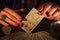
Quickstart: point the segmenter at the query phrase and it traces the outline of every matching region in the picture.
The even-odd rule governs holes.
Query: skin
[[[60,9],[59,11],[60,7],[55,7],[51,5],[53,4],[49,3],[44,3],[46,4],[41,4],[43,5],[39,6],[38,10],[41,14],[40,15],[44,16],[44,17],[49,19],[52,20],[56,20],[56,21],[60,20]],[[44,7],[44,5],[45,5],[45,6]],[[47,14],[47,12],[48,12],[48,13]]]
[[[21,20],[22,20],[22,17],[16,13],[16,12],[9,8],[6,8],[4,9],[0,12],[0,16],[5,15],[7,16],[4,22],[3,20],[0,20],[0,22],[2,25],[6,26],[6,27],[9,26],[9,24],[10,24],[16,27],[18,26],[21,25]],[[8,23],[10,23],[8,24]]]
[[[21,26],[23,24],[21,23],[22,17],[19,15],[13,10],[9,8],[7,8],[3,9],[0,13],[0,18],[2,15],[6,15],[7,16],[5,20],[6,21],[0,20],[0,24],[4,25],[4,26],[8,27],[9,25],[10,24],[16,27]],[[43,16],[48,19],[53,20],[60,20],[60,16],[59,12],[60,14],[60,10],[57,9],[57,7],[53,7],[51,3],[46,3],[42,4],[41,6],[39,6],[38,10],[41,14],[39,15]],[[45,5],[45,6],[44,7],[44,5]],[[21,11],[21,10],[20,9],[20,11]],[[48,13],[47,14],[47,12],[48,12]],[[13,13],[13,14],[12,15],[12,13]],[[8,25],[8,23],[9,23],[9,24]]]

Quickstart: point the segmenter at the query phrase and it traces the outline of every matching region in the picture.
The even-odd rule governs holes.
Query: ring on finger
[[[5,15],[1,15],[0,19],[4,21],[5,21],[5,20],[7,16]]]

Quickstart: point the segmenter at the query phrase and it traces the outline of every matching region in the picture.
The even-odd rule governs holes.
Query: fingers
[[[48,9],[49,13],[48,11],[49,15],[49,17],[47,17],[48,19],[55,20],[60,20],[60,10],[56,7],[52,7],[49,11]]]
[[[43,5],[39,6],[38,10],[39,12],[43,11],[43,6],[44,8],[45,4],[41,4]]]
[[[18,27],[18,24],[7,17],[5,20],[6,22],[16,27]]]
[[[44,8],[44,10],[42,12],[42,16],[46,17],[47,19],[49,17],[49,13],[47,11],[53,6],[51,4],[47,4]]]
[[[20,16],[17,14],[12,10],[8,8],[5,8],[5,9],[1,11],[0,16],[1,18],[2,15],[6,15],[7,16],[5,20],[4,22],[4,20],[0,20],[0,24],[5,25],[3,26],[8,26],[10,24],[16,27],[21,26],[22,25],[21,20],[22,19],[21,16]],[[12,15],[12,13],[13,13],[13,14]],[[8,25],[8,23],[9,23],[9,24]]]
[[[55,17],[60,14],[60,11],[58,11],[54,13],[53,17]]]
[[[8,27],[9,25],[9,24],[2,20],[0,20],[0,24],[5,25],[3,26]]]
[[[54,13],[53,18],[53,19],[58,21],[59,19],[60,21],[60,11],[58,11]]]
[[[47,4],[44,9],[43,13],[46,13],[52,6],[52,4]]]
[[[13,16],[3,10],[2,12],[1,10],[1,14],[4,15],[5,15],[12,20],[17,23],[20,24],[20,21],[18,20]]]
[[[55,12],[53,16],[55,20],[60,20],[60,10],[56,12]]]
[[[5,26],[8,26],[8,23],[16,27],[18,27],[18,24],[7,17],[6,17],[5,21],[4,21],[0,19],[0,23]],[[0,14],[0,18],[2,15],[3,14]]]
[[[13,15],[16,19],[21,20],[22,19],[21,16],[20,16],[15,12],[12,10],[8,8],[3,9],[9,13],[9,14]]]
[[[53,4],[50,3],[46,3],[43,5],[39,7],[39,9],[38,10],[40,13],[42,13],[39,15],[44,16],[45,18],[52,19],[52,20],[60,20],[60,7],[56,5],[55,7]],[[41,14],[42,14],[42,15]]]
[[[5,25],[3,26],[8,27],[10,25],[4,21],[0,19],[0,24]],[[0,16],[1,18],[1,14],[0,12]]]
[[[52,5],[51,3],[46,3],[44,4],[40,7],[39,7],[38,11],[42,13],[40,14],[45,17],[49,16],[50,15],[46,12],[51,9]]]
[[[58,8],[53,8],[55,7],[51,8],[50,12],[49,10],[49,15],[52,16],[52,15],[57,9]]]
[[[49,12],[49,10],[48,9],[49,13],[49,18],[53,20],[60,20],[60,7],[58,6],[54,6],[56,7],[52,7]]]

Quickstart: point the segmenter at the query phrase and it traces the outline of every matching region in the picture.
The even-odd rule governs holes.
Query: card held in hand
[[[24,19],[22,22],[22,27],[21,27],[25,32],[30,33],[32,32],[35,27],[39,24],[44,17],[40,16],[39,13],[41,12],[37,12],[39,11],[34,8],[32,8],[32,9]]]

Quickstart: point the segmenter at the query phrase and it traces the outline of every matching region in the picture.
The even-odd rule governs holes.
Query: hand
[[[6,15],[7,16],[5,20],[1,20],[0,18],[0,25],[1,24],[5,26],[8,27],[9,25],[10,24],[16,27],[19,27],[17,26],[21,25],[21,23],[22,17],[16,13],[16,12],[9,8],[7,8],[3,9],[0,13],[0,17],[3,15]],[[8,23],[9,23],[9,24],[8,25]]]
[[[49,19],[52,20],[60,20],[60,7],[56,6],[57,5],[53,6],[53,4],[49,3],[44,3],[46,4],[41,4],[43,5],[39,6],[38,11],[42,13],[40,15],[44,16],[44,17]]]

